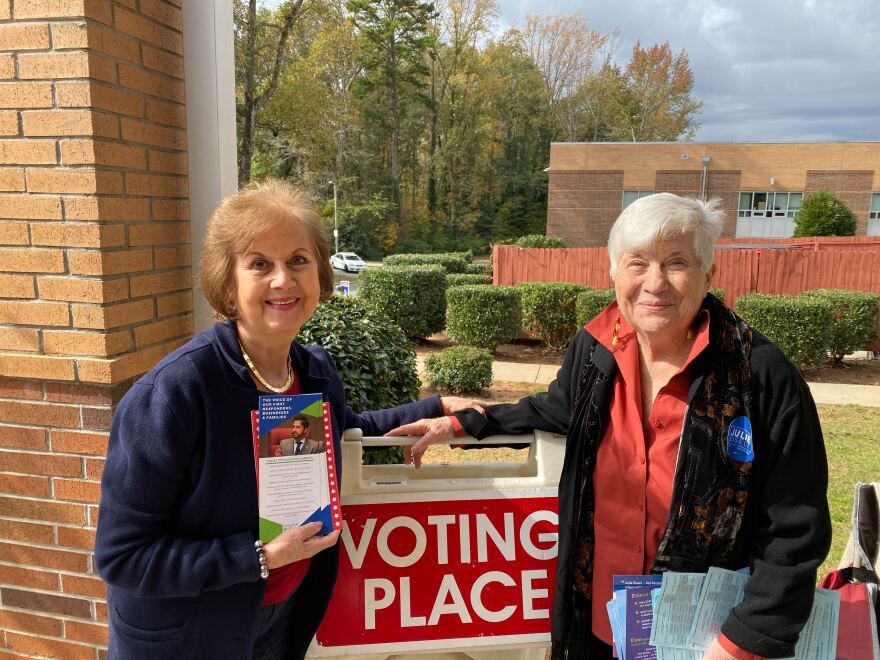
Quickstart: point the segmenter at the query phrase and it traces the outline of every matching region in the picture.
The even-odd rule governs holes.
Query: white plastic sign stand
[[[343,467],[342,504],[344,523],[342,536],[339,579],[323,623],[306,657],[312,658],[345,657],[349,660],[424,657],[464,660],[543,660],[548,645],[557,551],[557,487],[564,449],[564,438],[537,431],[533,436],[498,436],[480,441],[471,438],[455,439],[453,444],[529,444],[528,458],[522,463],[480,463],[480,450],[472,450],[473,463],[433,465],[425,463],[420,470],[401,465],[364,466],[361,459],[363,446],[409,444],[415,439],[361,438],[359,430],[345,432],[342,445]]]

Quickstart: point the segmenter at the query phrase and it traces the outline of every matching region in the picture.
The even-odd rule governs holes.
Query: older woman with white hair
[[[411,423],[391,433],[422,436],[407,455],[418,467],[429,443],[468,433],[478,438],[542,429],[568,436],[559,490],[559,553],[552,621],[553,658],[610,658],[612,635],[604,605],[612,596],[612,576],[678,571],[701,572],[712,566],[752,570],[743,601],[729,615],[705,658],[789,658],[811,608],[818,567],[828,552],[831,534],[827,498],[827,464],[817,411],[805,381],[780,350],[707,291],[714,271],[714,241],[721,233],[724,217],[717,204],[661,193],[639,199],[624,210],[612,228],[607,249],[617,299],[572,338],[563,364],[548,391],[519,401]]]

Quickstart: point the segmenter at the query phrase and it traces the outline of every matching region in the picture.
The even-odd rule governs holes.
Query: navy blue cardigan
[[[114,415],[103,479],[95,554],[98,570],[106,582],[110,630],[109,653],[111,658],[137,659],[174,658],[250,659],[256,618],[264,591],[254,547],[257,531],[258,509],[249,411],[257,408],[259,394],[243,361],[232,323],[220,323],[173,352],[131,387]],[[442,414],[438,396],[389,410],[356,414],[346,405],[342,383],[333,361],[321,347],[292,344],[291,357],[303,392],[320,392],[331,405],[335,451],[340,454],[340,431],[357,426],[367,435],[379,435],[400,424]],[[299,643],[307,645],[323,616],[336,578],[338,545],[313,557],[311,567],[295,595],[293,618],[297,623]]]

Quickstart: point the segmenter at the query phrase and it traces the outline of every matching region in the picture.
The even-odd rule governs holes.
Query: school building
[[[605,245],[610,228],[622,209],[639,197],[660,191],[692,196],[720,197],[728,219],[723,236],[730,238],[785,238],[793,235],[795,215],[801,206],[804,196],[818,190],[829,190],[843,200],[855,213],[857,221],[856,235],[880,235],[880,142],[770,143],[556,143],[551,146],[548,199],[547,234],[563,237],[567,247],[589,247]]]

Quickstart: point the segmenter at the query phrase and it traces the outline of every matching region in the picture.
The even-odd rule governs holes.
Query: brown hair
[[[206,299],[220,319],[236,319],[233,274],[237,255],[243,254],[259,235],[278,223],[299,222],[310,236],[314,245],[322,300],[332,295],[334,284],[333,272],[329,260],[329,243],[323,221],[313,201],[301,190],[282,180],[271,179],[258,183],[254,183],[223,199],[210,217],[201,251],[201,264],[200,285]]]

